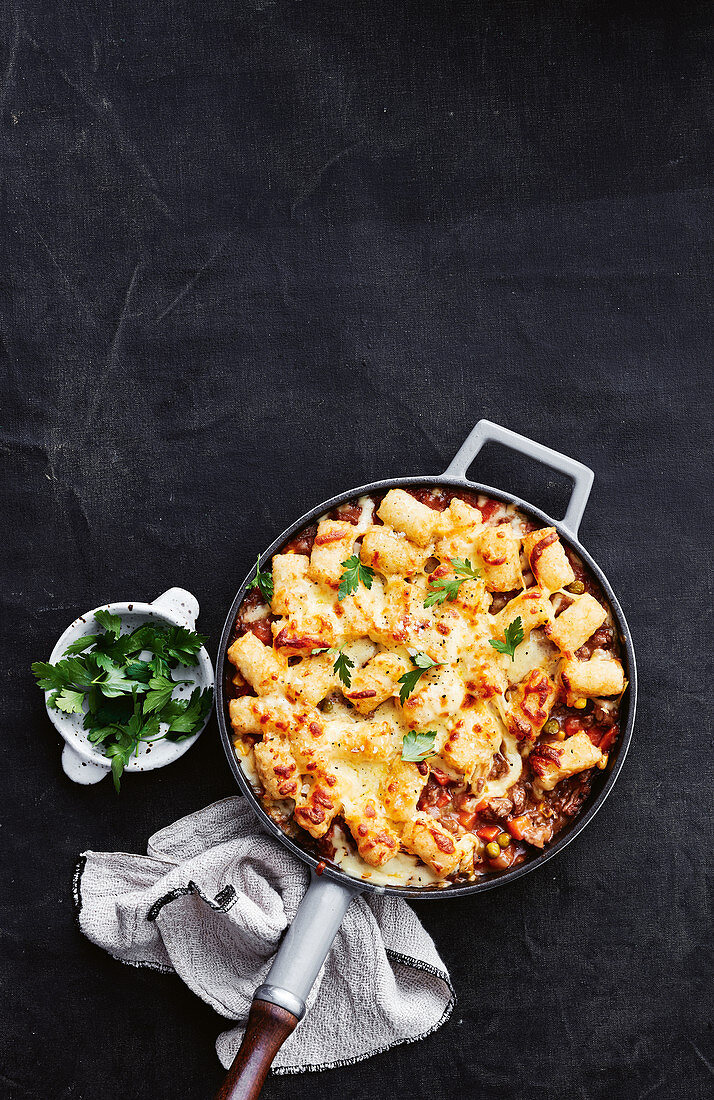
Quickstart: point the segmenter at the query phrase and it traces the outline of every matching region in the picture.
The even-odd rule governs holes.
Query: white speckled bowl
[[[105,604],[86,613],[75,620],[61,635],[50,656],[50,663],[55,663],[62,658],[68,645],[81,636],[96,632],[99,628],[94,618],[96,610],[106,610],[121,617],[123,634],[146,622],[154,620],[195,630],[200,605],[192,594],[182,588],[170,588],[151,603],[132,602]],[[111,761],[91,745],[82,724],[84,715],[64,713],[47,705],[48,716],[66,742],[62,755],[62,765],[67,776],[75,782],[87,785],[96,783],[110,773]],[[125,770],[130,772],[145,771],[165,766],[182,756],[194,743],[203,731],[210,715],[210,711],[203,726],[191,737],[178,742],[163,739],[141,746],[138,756],[132,757]],[[197,687],[204,689],[213,686],[214,678],[212,663],[205,648],[200,648],[197,666],[181,667],[181,678],[191,681],[189,685],[178,686],[173,697],[177,699],[189,694]],[[51,693],[45,692],[46,703]]]

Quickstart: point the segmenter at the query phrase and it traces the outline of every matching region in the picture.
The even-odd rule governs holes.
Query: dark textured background
[[[417,907],[451,970],[460,1000],[450,1024],[429,1039],[350,1069],[271,1081],[264,1095],[276,1100],[307,1092],[323,1100],[479,1097],[525,1100],[700,1098],[712,1095],[710,915],[706,881],[712,782],[708,606],[709,482],[711,164],[707,151],[712,29],[711,4],[363,0],[358,3],[239,0],[74,0],[72,4],[8,2],[4,6],[0,92],[2,115],[2,450],[3,764],[0,774],[3,866],[2,1079],[9,1099],[208,1097],[221,1077],[212,1042],[224,1023],[175,979],[122,967],[83,940],[73,926],[69,879],[83,848],[141,850],[152,830],[233,790],[214,724],[185,759],[161,773],[128,778],[118,800],[109,785],[76,788],[61,773],[59,743],[28,672],[77,613],[108,599],[152,598],[174,583],[194,590],[214,646],[236,586],[261,546],[310,505],[346,487],[384,476],[441,471],[477,418],[487,416],[586,461],[597,477],[581,536],[619,592],[640,653],[641,706],[635,742],[615,793],[590,829],[553,864],[513,886],[469,901]],[[563,484],[492,448],[473,473],[558,512],[566,498]]]

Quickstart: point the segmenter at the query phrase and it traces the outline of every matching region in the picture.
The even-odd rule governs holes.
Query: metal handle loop
[[[469,468],[486,442],[497,442],[517,452],[534,459],[570,477],[573,482],[572,492],[562,524],[571,535],[576,536],[587,503],[594,479],[593,471],[582,463],[490,421],[482,419],[475,426],[447,468],[444,474],[465,478]]]

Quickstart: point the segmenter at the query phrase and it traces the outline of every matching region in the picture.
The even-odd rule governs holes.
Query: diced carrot
[[[511,819],[507,822],[506,827],[509,833],[516,839],[522,839],[524,829],[528,823],[528,819],[527,815],[523,815]]]
[[[619,733],[619,726],[615,723],[606,729],[599,725],[594,725],[586,730],[588,737],[595,746],[600,748],[603,753],[607,752],[616,739]]]
[[[605,753],[609,750],[619,734],[619,729],[618,725],[613,725],[610,730],[607,731],[600,742],[599,747],[602,752]]]
[[[500,834],[501,830],[498,826],[492,825],[494,826],[484,826],[478,829],[476,835],[481,839],[489,842],[495,840],[498,835]]]
[[[449,775],[438,769],[432,769],[431,775],[435,782],[442,786],[446,786],[451,781]]]
[[[470,810],[462,809],[458,815],[459,820],[464,829],[472,832],[477,818],[477,814],[475,810]]]

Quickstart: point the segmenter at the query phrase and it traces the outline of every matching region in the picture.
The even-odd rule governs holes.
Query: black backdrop
[[[706,149],[713,19],[710,4],[362,0],[356,3],[243,0],[77,0],[67,5],[10,0],[4,6],[0,105],[2,109],[3,621],[3,961],[2,1078],[9,1099],[208,1097],[221,1077],[212,1042],[224,1023],[175,979],[122,967],[81,939],[73,926],[69,879],[83,848],[141,850],[152,830],[233,790],[213,724],[189,755],[164,772],[128,778],[119,799],[108,785],[76,788],[61,774],[59,744],[28,671],[77,613],[108,599],[150,599],[174,583],[195,591],[214,647],[233,592],[258,550],[292,519],[327,495],[376,477],[441,471],[477,418],[487,416],[587,462],[597,475],[581,536],[620,594],[638,646],[642,692],[635,743],[615,793],[590,829],[542,873],[473,901],[416,906],[452,972],[460,1002],[448,1026],[430,1038],[350,1069],[268,1083],[266,1097],[363,1098],[704,1098],[712,1087],[710,935],[706,871],[711,836],[710,581],[707,576],[709,453],[711,171]],[[559,512],[567,487],[540,469],[490,449],[473,473]]]

